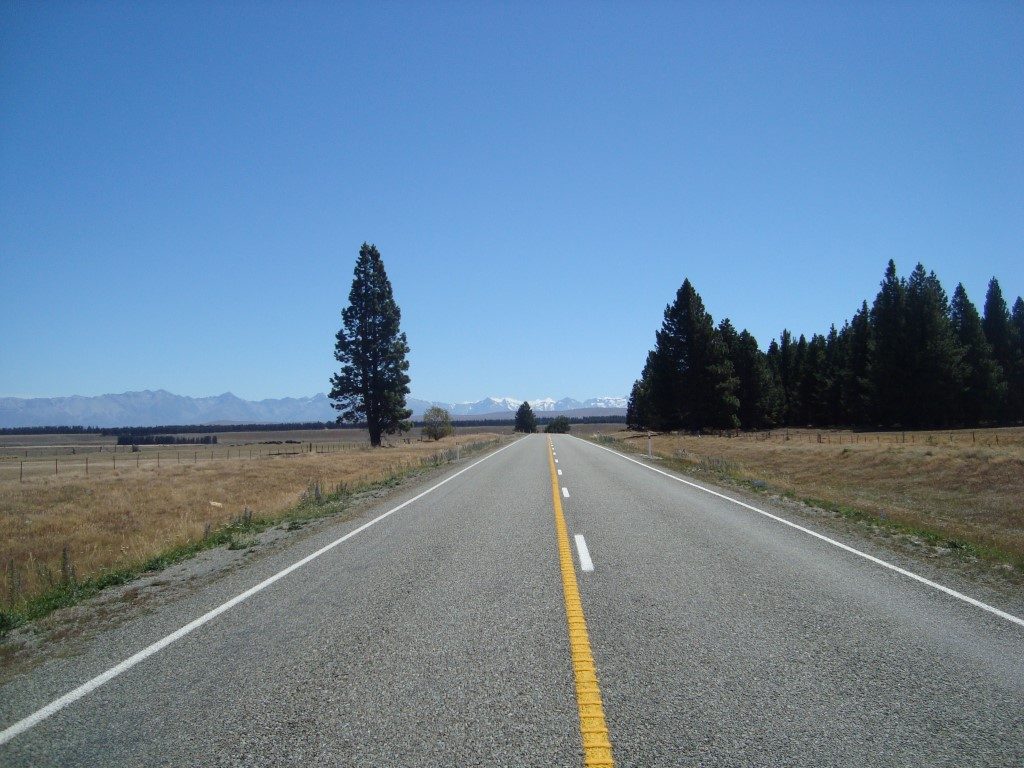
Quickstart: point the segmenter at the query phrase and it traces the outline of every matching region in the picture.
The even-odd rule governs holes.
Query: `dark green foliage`
[[[1015,341],[1015,362],[1012,371],[1006,374],[1009,383],[1008,406],[1014,420],[1024,420],[1024,301],[1019,295],[1013,305],[1012,316],[1012,330]]]
[[[809,343],[801,334],[797,356],[800,367],[798,393],[800,404],[800,424],[810,424],[829,425],[830,421],[828,402],[828,394],[831,382],[827,365],[825,337],[815,333]]]
[[[784,328],[780,337],[776,366],[776,373],[780,388],[782,399],[782,417],[785,424],[799,424],[801,415],[798,389],[800,378],[797,350],[797,346],[793,341],[791,333]]]
[[[978,424],[997,419],[999,407],[1006,399],[1007,389],[1001,370],[994,358],[991,346],[985,336],[981,320],[976,308],[969,299],[962,284],[957,284],[951,304],[951,322],[959,344],[963,352],[964,382],[959,394],[959,415],[961,423]]]
[[[652,410],[650,404],[649,384],[647,379],[649,365],[644,369],[642,378],[635,381],[627,403],[626,425],[629,429],[643,429],[652,426]],[[649,353],[648,361],[650,361],[650,356],[654,353]]]
[[[839,331],[832,325],[827,335],[795,336],[787,329],[762,353],[748,331],[739,332],[727,318],[716,328],[687,280],[666,312],[655,349],[649,353],[641,378],[634,383],[627,409],[627,425],[632,429],[722,428],[739,423],[744,429],[762,429],[776,425],[929,428],[1024,420],[1024,300],[1018,298],[1009,312],[996,279],[990,282],[983,321],[959,285],[951,304],[936,275],[918,264],[908,278],[899,278],[894,261],[890,261],[872,306],[865,301]]]
[[[903,363],[907,345],[906,324],[906,282],[897,276],[895,262],[890,259],[878,294],[872,307],[870,316],[875,342],[871,368],[873,389],[875,394],[873,414],[876,423],[888,426],[900,424],[907,410],[908,370]]]
[[[955,413],[963,383],[962,352],[958,344],[950,319],[950,310],[947,297],[934,272],[927,273],[919,262],[906,283],[906,311],[905,332],[907,345],[903,351],[903,364],[906,382],[904,410],[900,424],[914,428],[949,426]]]
[[[872,377],[871,365],[874,354],[873,334],[867,302],[865,300],[843,332],[846,339],[840,373],[840,410],[841,416],[837,423],[844,423],[856,426],[864,426],[871,423],[875,390]]]
[[[330,397],[334,408],[339,411],[338,422],[366,422],[372,446],[380,446],[382,434],[391,434],[407,428],[411,411],[405,408],[405,399],[409,392],[408,362],[406,358],[409,350],[405,334],[400,331],[400,311],[394,300],[391,287],[380,254],[375,246],[364,243],[360,249],[349,299],[349,305],[342,311],[343,326],[336,335],[335,359],[342,364],[341,371],[332,377]]]
[[[754,337],[745,329],[737,335],[727,319],[720,324],[723,339],[729,350],[729,354],[738,383],[737,394],[739,401],[738,419],[743,428],[761,429],[771,427],[777,422],[781,401],[781,392],[770,370],[767,356],[761,352]]]
[[[983,329],[986,337],[992,349],[996,361],[1004,374],[1013,367],[1016,347],[1011,317],[997,279],[993,277],[989,283],[984,306]]]
[[[656,345],[645,370],[645,379],[648,384],[652,427],[658,429],[731,429],[740,425],[737,416],[739,402],[735,394],[738,384],[721,334],[715,329],[711,315],[707,313],[699,296],[688,280],[684,280],[674,303],[666,307],[662,328],[656,333]]]
[[[524,401],[517,410],[515,417],[514,431],[530,434],[537,432],[537,424],[535,415],[528,402]]]
[[[424,414],[422,432],[423,435],[436,441],[442,438],[453,434],[454,430],[449,413],[440,407],[435,406],[428,409]]]
[[[570,430],[570,423],[568,417],[563,415],[554,418],[545,428],[545,433],[568,433]]]

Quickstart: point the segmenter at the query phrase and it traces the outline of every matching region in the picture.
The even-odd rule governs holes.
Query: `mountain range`
[[[78,396],[51,398],[0,398],[0,428],[57,426],[110,427],[228,423],[293,423],[333,421],[337,415],[325,394],[320,393],[310,397],[270,399],[255,401],[244,400],[230,393],[208,397],[179,396],[161,389],[86,397]],[[523,401],[512,397],[487,397],[473,402],[449,403],[408,398],[406,406],[412,409],[414,419],[419,418],[431,406],[440,406],[457,418],[508,418]],[[600,397],[585,400],[542,398],[528,401],[535,412],[570,412],[574,415],[624,415],[626,403],[625,397]]]

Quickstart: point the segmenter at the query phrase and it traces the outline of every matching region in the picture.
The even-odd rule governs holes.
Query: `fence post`
[[[85,458],[85,466],[86,474],[88,477],[89,473],[89,460],[87,455]]]
[[[648,449],[648,457],[653,459],[652,442],[652,437],[650,433],[648,435],[647,447]]]
[[[58,473],[58,461],[55,457],[55,475],[59,474]]]
[[[19,482],[23,482],[23,469],[24,461],[20,461],[20,465]]]

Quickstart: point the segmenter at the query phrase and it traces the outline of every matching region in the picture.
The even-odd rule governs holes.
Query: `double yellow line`
[[[548,437],[550,470],[557,539],[568,628],[569,642],[574,671],[585,766],[613,766],[614,762],[592,653],[579,591],[566,522],[564,516],[552,441]]]

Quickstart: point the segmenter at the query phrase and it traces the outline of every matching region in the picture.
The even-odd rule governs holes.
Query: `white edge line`
[[[649,470],[745,508],[854,554],[979,608],[1024,628],[1024,619],[1009,613],[886,561],[866,553],[805,527],[690,481],[648,465],[621,453],[589,441],[576,438],[588,444],[606,451]]]
[[[577,547],[581,571],[588,572],[594,571],[594,565],[583,535],[575,535],[575,540]]]
[[[569,493],[566,487],[562,487],[562,494],[564,498],[570,498]]]
[[[353,530],[311,554],[303,558],[147,647],[0,732],[0,746],[96,689],[240,603],[380,521],[424,497],[440,487],[518,442],[514,441],[453,474],[433,486]]]

